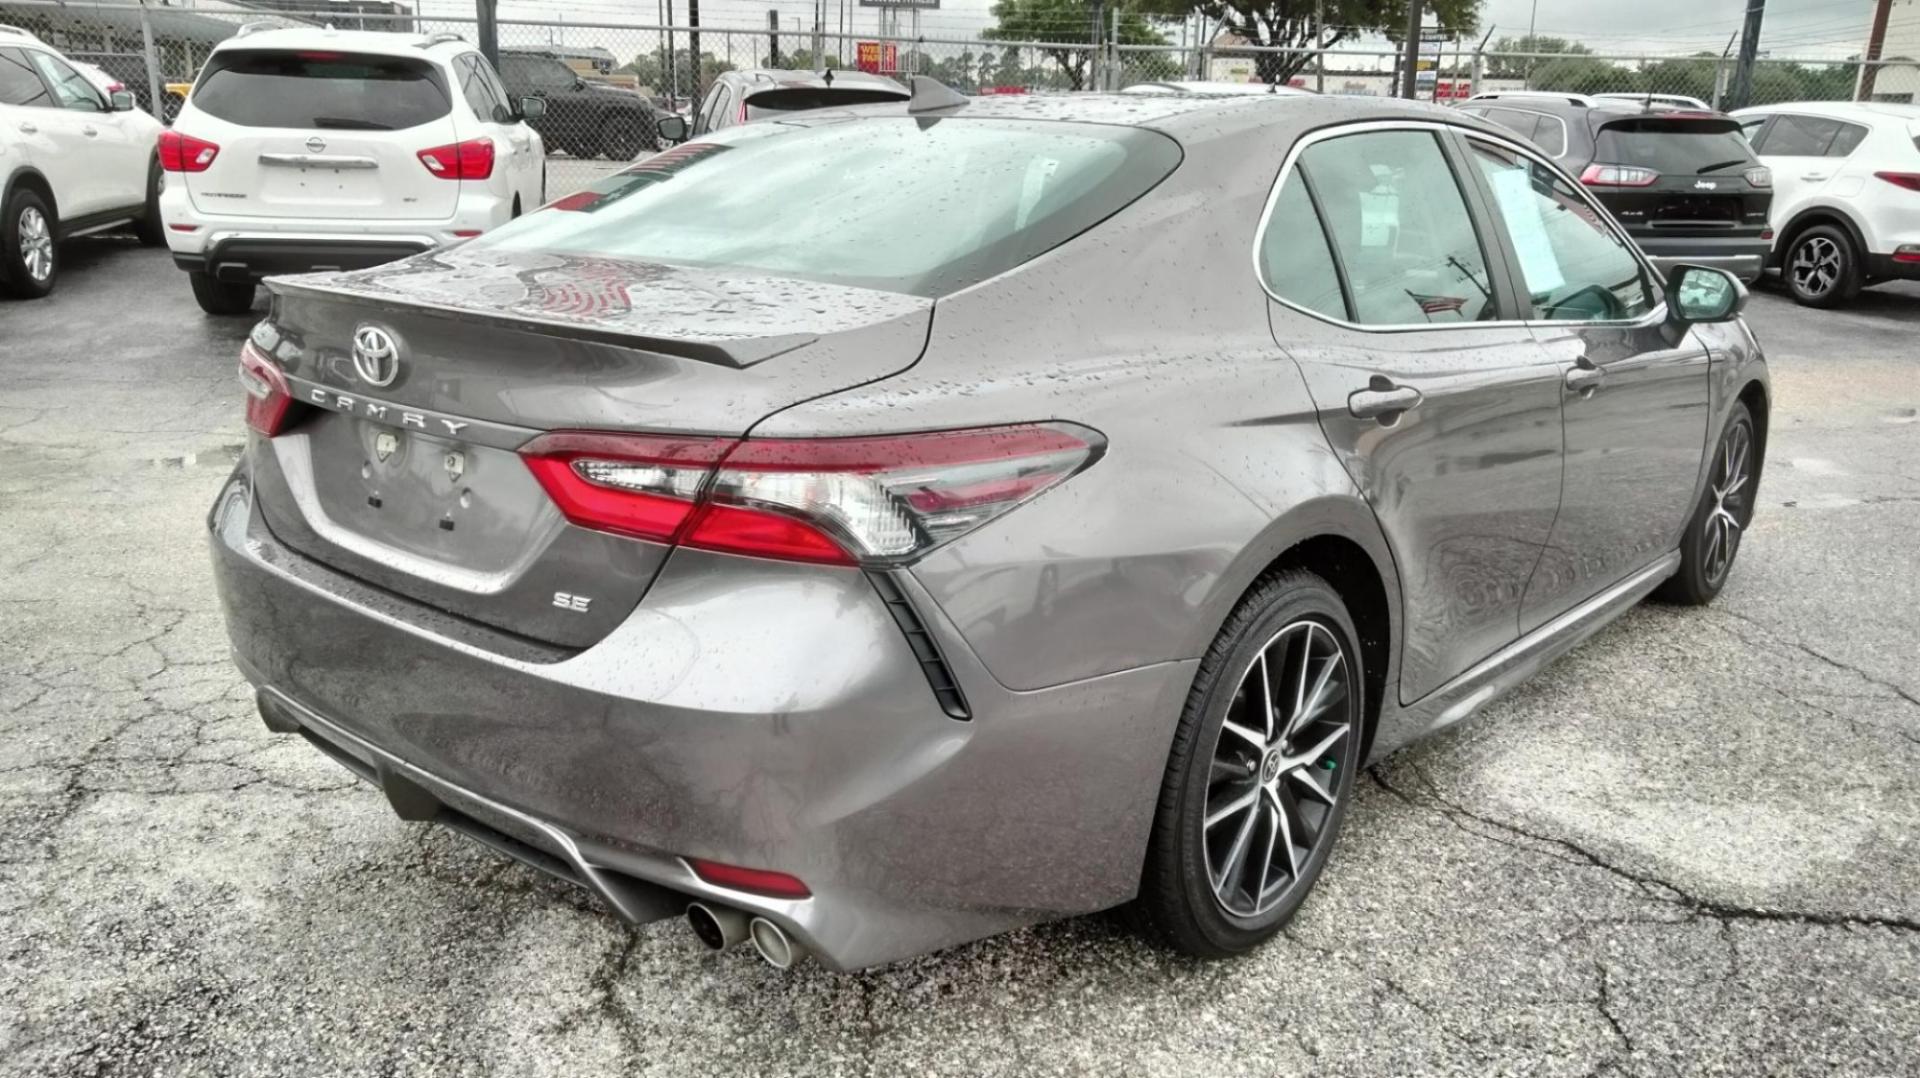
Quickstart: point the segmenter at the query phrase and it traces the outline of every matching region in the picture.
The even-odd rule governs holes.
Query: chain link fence
[[[559,195],[589,183],[659,146],[657,124],[667,114],[691,115],[705,89],[723,71],[756,67],[861,68],[902,78],[924,73],[968,94],[1110,91],[1150,82],[1280,83],[1331,94],[1393,96],[1402,57],[1390,44],[1325,51],[1208,45],[1146,45],[1090,40],[1085,27],[1059,41],[824,33],[796,27],[682,26],[556,20],[498,23],[502,76],[512,96],[540,94],[549,100],[548,114],[538,125],[549,150],[549,194]],[[80,0],[0,0],[0,22],[19,27],[126,85],[143,108],[170,121],[211,49],[249,23],[460,35],[478,41],[475,19],[362,14],[345,5],[323,17],[250,10],[168,7]],[[1415,76],[1420,98],[1447,102],[1485,91],[1516,90],[1677,95],[1728,108],[1735,63],[1727,56],[1627,56],[1480,52],[1454,42],[1427,51]],[[1766,58],[1755,66],[1749,100],[1755,104],[1800,100],[1920,101],[1920,65],[1899,59],[1873,64],[1816,59]]]

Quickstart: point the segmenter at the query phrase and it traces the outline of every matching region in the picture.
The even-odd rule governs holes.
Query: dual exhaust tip
[[[778,970],[790,969],[802,952],[779,926],[766,918],[757,916],[750,918],[742,911],[695,901],[689,905],[686,912],[688,924],[701,943],[711,950],[719,951],[750,939],[759,957]]]

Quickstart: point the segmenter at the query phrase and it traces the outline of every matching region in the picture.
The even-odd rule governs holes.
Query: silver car
[[[208,517],[233,652],[271,729],[296,734],[382,790],[401,819],[436,822],[591,892],[629,923],[682,915],[715,948],[751,938],[768,960],[862,968],[1039,921],[1128,905],[1144,930],[1193,955],[1243,953],[1278,931],[1325,869],[1362,766],[1466,716],[1650,594],[1704,604],[1725,585],[1754,507],[1768,423],[1768,380],[1732,277],[1688,267],[1663,280],[1575,180],[1505,131],[1450,110],[1390,101],[1314,97],[1070,96],[957,101],[931,92],[923,103],[739,126],[667,152],[463,246],[366,271],[281,278],[242,355],[250,447]]]

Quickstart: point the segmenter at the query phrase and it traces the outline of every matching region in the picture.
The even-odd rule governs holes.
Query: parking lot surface
[[[1475,720],[1370,769],[1328,873],[1286,934],[1247,960],[1202,965],[1147,948],[1105,916],[1044,926],[858,975],[772,971],[745,948],[711,956],[677,920],[628,931],[576,892],[428,826],[398,822],[380,797],[295,738],[268,735],[228,657],[206,557],[202,517],[244,441],[235,356],[249,322],[202,317],[164,253],[104,239],[70,246],[62,286],[49,301],[0,304],[0,1075],[822,1074],[1909,1075],[1920,1073],[1920,405],[1920,287],[1878,288],[1847,312],[1811,312],[1760,291],[1748,313],[1771,358],[1777,399],[1758,513],[1726,594],[1703,611],[1643,606]]]

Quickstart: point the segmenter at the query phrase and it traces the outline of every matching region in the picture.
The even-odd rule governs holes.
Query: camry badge
[[[385,462],[397,451],[398,443],[397,436],[390,432],[379,432],[375,440],[375,451],[378,461]]]
[[[374,387],[384,387],[392,384],[399,374],[399,349],[397,343],[387,331],[371,325],[362,325],[355,330],[352,343],[352,358],[355,369],[362,381]]]

